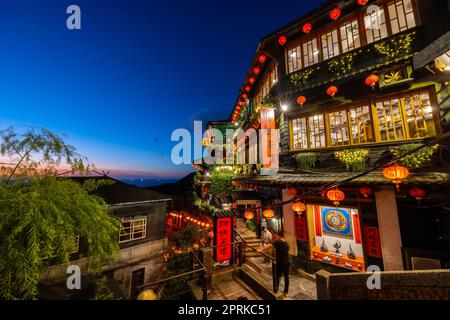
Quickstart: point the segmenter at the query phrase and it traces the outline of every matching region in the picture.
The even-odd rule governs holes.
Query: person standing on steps
[[[281,235],[276,234],[276,240],[273,244],[276,254],[276,283],[275,292],[277,294],[282,274],[284,274],[285,283],[285,287],[283,293],[287,296],[289,289],[289,273],[291,264],[291,260],[289,254],[289,245],[285,239]]]
[[[261,242],[260,245],[260,251],[267,251],[271,248],[272,244],[272,234],[267,229],[264,225],[262,228]],[[270,262],[268,258],[264,257],[264,263],[268,263]]]

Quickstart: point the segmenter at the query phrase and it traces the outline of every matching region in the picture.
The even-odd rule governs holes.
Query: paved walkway
[[[208,292],[208,300],[236,300],[241,297],[245,297],[249,300],[262,300],[262,298],[246,284],[239,278],[233,277],[233,278],[218,282],[213,284],[211,289]]]

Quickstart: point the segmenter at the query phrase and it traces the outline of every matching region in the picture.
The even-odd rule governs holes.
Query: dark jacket
[[[289,254],[289,245],[286,241],[280,240],[276,240],[273,245],[275,249],[276,253],[276,260],[277,264],[286,264],[291,263],[291,260]]]

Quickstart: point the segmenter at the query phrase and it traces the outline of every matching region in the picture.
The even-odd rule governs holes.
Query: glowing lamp
[[[327,192],[327,198],[331,201],[332,201],[335,206],[339,206],[340,202],[341,202],[345,199],[345,195],[344,192],[343,192],[336,187],[337,188],[332,189]]]
[[[254,218],[254,214],[253,211],[249,210],[247,210],[244,215],[245,219],[250,220],[252,220]]]
[[[157,294],[151,289],[146,289],[148,290],[141,291],[138,296],[137,299],[138,300],[157,300],[158,298]]]
[[[244,94],[241,95],[242,99],[246,99],[248,96],[248,95],[244,93]]]
[[[388,179],[389,179],[395,184],[397,192],[398,191],[400,191],[400,187],[399,184],[405,179],[409,176],[409,170],[405,167],[398,165],[394,165],[388,167],[383,170],[383,176]]]
[[[290,194],[295,196],[296,194],[297,196],[297,189],[293,187],[290,187],[292,188],[288,188],[290,189],[288,190]]]
[[[334,99],[334,97],[338,91],[338,88],[335,86],[331,86],[327,89],[326,93]]]
[[[254,84],[255,83],[255,79],[256,78],[253,77],[249,78],[248,82],[251,84]]]
[[[261,72],[261,68],[260,67],[256,67],[253,69],[253,73],[256,75],[257,75]]]
[[[378,82],[379,81],[379,77],[377,75],[371,74],[373,75],[369,75],[365,80],[365,84],[372,87],[373,90],[374,88]]]
[[[336,20],[340,17],[341,13],[341,10],[338,8],[334,8],[330,13],[330,17],[332,20]]]
[[[200,246],[198,243],[194,243],[192,247],[194,250],[198,250]]]
[[[310,23],[305,23],[302,28],[302,31],[306,34],[310,33],[310,32],[312,29],[312,24]]]
[[[258,60],[260,63],[264,63],[267,59],[267,57],[263,54],[259,56]]]
[[[280,36],[278,39],[278,43],[282,46],[284,46],[285,45],[287,41],[287,37],[285,36]]]
[[[251,87],[250,86],[246,86],[245,89],[246,92],[250,92],[251,91]]]
[[[305,211],[306,209],[306,208],[305,204],[299,201],[297,201],[293,203],[291,207],[293,211],[297,213],[298,214]]]
[[[303,106],[306,101],[307,100],[305,96],[299,96],[296,100],[299,105],[302,106]]]
[[[419,201],[425,198],[427,195],[426,191],[424,189],[417,187],[415,187],[409,190],[409,195],[413,197],[417,200]]]
[[[361,6],[365,6],[367,4],[368,0],[357,0],[357,3]]]
[[[360,191],[361,194],[366,198],[373,194],[373,192],[372,188],[371,188],[367,186],[362,186],[359,191]]]
[[[275,212],[271,209],[270,208],[263,211],[263,215],[266,219],[270,219],[274,217],[275,216]]]

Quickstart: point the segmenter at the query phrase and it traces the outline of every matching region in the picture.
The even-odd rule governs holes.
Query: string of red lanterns
[[[306,205],[303,203],[299,201],[295,201],[291,206],[292,210],[298,214],[300,215],[300,214],[306,210]]]
[[[361,6],[365,6],[367,4],[368,0],[357,0],[357,3]]]
[[[331,96],[334,100],[334,97],[338,91],[338,88],[335,86],[330,86],[326,91],[327,95]]]
[[[405,167],[398,165],[395,164],[384,169],[383,172],[383,176],[386,178],[391,180],[395,185],[398,192],[400,191],[400,187],[399,184],[405,179],[409,176],[409,170]]]
[[[379,77],[377,75],[373,74],[371,75],[369,75],[365,80],[365,84],[372,87],[372,90],[374,90],[374,88],[379,81]]]
[[[359,192],[366,198],[367,198],[371,195],[373,194],[373,189],[367,186],[362,186],[361,188],[360,186]]]
[[[340,17],[341,13],[341,10],[338,8],[334,8],[330,13],[330,17],[332,20],[336,20]]]
[[[337,188],[332,189],[327,192],[327,197],[330,201],[334,202],[333,203],[336,207],[339,206],[340,202],[341,202],[345,199],[345,195],[344,192],[343,192],[336,187]]]
[[[278,39],[278,43],[282,46],[284,46],[287,42],[287,37],[285,36],[280,36]]]
[[[306,34],[310,33],[310,32],[312,29],[312,24],[310,23],[305,23],[302,28],[302,31]]]
[[[296,100],[299,105],[302,106],[303,106],[307,99],[305,96],[299,96]]]
[[[254,218],[254,214],[253,211],[249,210],[247,210],[244,215],[244,218],[247,220],[251,220]]]
[[[270,208],[267,209],[263,211],[263,215],[266,219],[270,219],[274,217],[275,216],[275,212]]]

